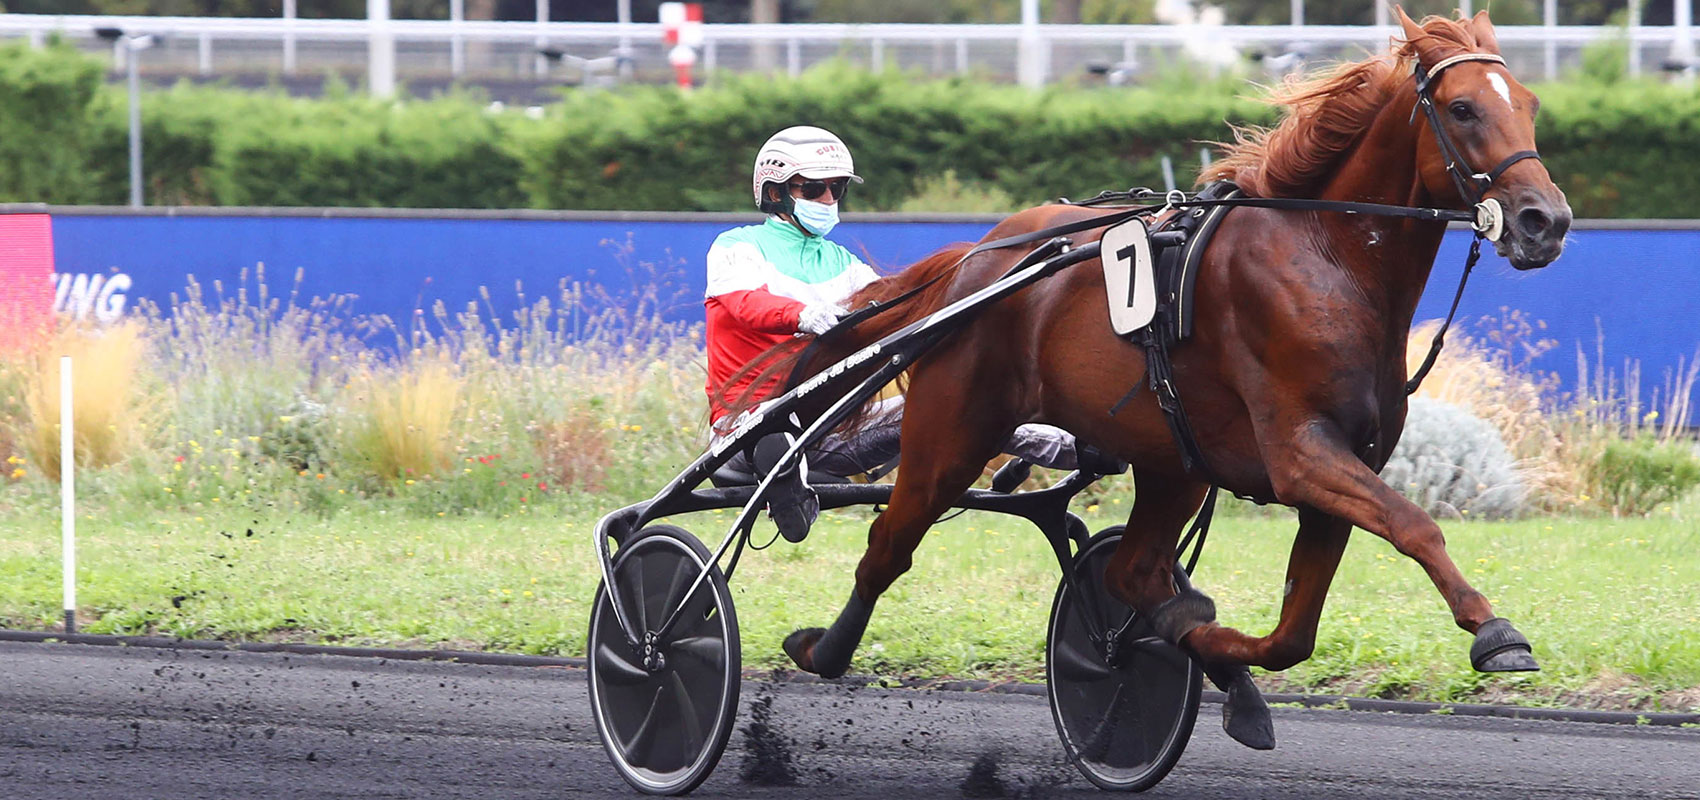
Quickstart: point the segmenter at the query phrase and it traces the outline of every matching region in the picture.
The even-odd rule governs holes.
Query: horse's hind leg
[[[1175,550],[1182,530],[1199,508],[1207,488],[1190,480],[1135,474],[1135,497],[1126,533],[1106,570],[1106,580],[1114,594],[1135,607],[1145,609],[1155,628],[1167,640],[1189,650],[1212,681],[1229,696],[1223,707],[1223,728],[1233,739],[1255,749],[1271,749],[1275,744],[1270,711],[1244,664],[1206,659],[1184,643],[1185,634],[1216,619],[1213,601],[1194,588],[1177,594]]]
[[[935,402],[909,402],[905,414],[902,439],[906,447],[889,506],[870,526],[868,547],[858,566],[854,590],[846,606],[828,629],[808,628],[793,632],[784,642],[784,650],[801,669],[831,678],[845,674],[879,596],[912,565],[912,555],[931,526],[979,477],[1011,426],[1001,423],[990,404]],[[936,386],[937,392],[911,393],[911,397],[948,395],[950,389]],[[913,386],[922,385],[919,374]]]

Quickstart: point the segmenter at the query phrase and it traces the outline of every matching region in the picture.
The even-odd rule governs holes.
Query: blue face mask
[[[794,201],[793,217],[807,230],[817,236],[824,237],[835,227],[839,220],[838,208],[837,204],[825,204],[796,197]]]

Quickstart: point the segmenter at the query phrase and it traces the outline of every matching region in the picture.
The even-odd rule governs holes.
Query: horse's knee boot
[[[1247,668],[1239,666],[1236,674],[1225,689],[1227,696],[1222,709],[1224,731],[1236,741],[1252,749],[1269,750],[1276,746],[1270,709],[1253,681]]]
[[[783,645],[785,652],[801,669],[828,678],[837,678],[847,672],[855,650],[871,617],[874,603],[861,601],[858,593],[853,591],[850,600],[830,628],[823,630],[819,628],[799,629],[788,636]]]
[[[1150,613],[1149,618],[1155,632],[1164,640],[1178,646],[1186,635],[1198,627],[1216,621],[1216,611],[1213,601],[1201,592],[1190,588],[1163,602]]]
[[[1495,617],[1482,624],[1476,632],[1470,654],[1472,666],[1479,672],[1539,671],[1539,666],[1533,657],[1529,641],[1504,618]]]

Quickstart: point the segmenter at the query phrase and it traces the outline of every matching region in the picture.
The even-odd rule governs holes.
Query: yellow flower
[[[411,479],[407,479],[404,484],[410,486],[415,484],[415,480]]]
[[[172,487],[166,486],[168,487],[163,487],[165,492],[168,493],[172,493],[173,491]]]
[[[26,470],[20,467],[14,469],[11,474],[11,478],[15,480],[20,479],[26,474]]]
[[[222,429],[215,429],[213,433],[217,436],[223,436],[223,432]]]

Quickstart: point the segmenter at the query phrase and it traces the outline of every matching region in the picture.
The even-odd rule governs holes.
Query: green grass
[[[427,518],[384,505],[332,515],[229,508],[134,517],[99,512],[79,520],[79,615],[87,632],[460,648],[582,656],[588,608],[598,578],[589,540],[595,505],[586,499],[509,515]],[[1454,702],[1484,701],[1676,710],[1700,706],[1700,563],[1700,531],[1686,505],[1650,519],[1552,518],[1447,525],[1451,553],[1473,582],[1531,638],[1544,672],[1513,677],[1482,677],[1467,667],[1469,636],[1457,628],[1419,567],[1370,534],[1356,534],[1336,579],[1313,658],[1279,676],[1264,676],[1271,687]],[[1013,518],[971,513],[939,527],[924,542],[913,569],[883,598],[852,669],[882,675],[1043,680],[1043,631],[1058,573],[1043,537]],[[866,512],[827,513],[809,541],[746,555],[733,582],[747,667],[787,667],[778,644],[791,629],[829,623],[847,596],[865,537]],[[1199,568],[1198,584],[1216,598],[1223,622],[1260,635],[1275,622],[1293,521],[1279,513],[1221,518]],[[46,630],[60,618],[58,518],[43,504],[29,504],[0,523],[0,625]],[[674,520],[715,542],[730,513],[701,513]],[[1125,505],[1114,496],[1088,513],[1094,529],[1116,522]]]

